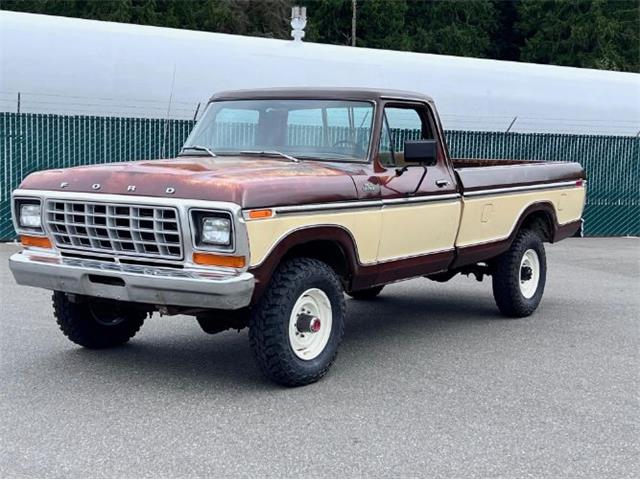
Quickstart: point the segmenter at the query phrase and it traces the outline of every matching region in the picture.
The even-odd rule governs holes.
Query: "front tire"
[[[495,260],[492,281],[493,293],[497,306],[502,314],[509,317],[525,317],[531,315],[539,305],[543,294],[546,281],[546,259],[544,245],[538,233],[532,230],[521,230],[517,235],[510,249]]]
[[[252,312],[249,329],[250,344],[259,368],[270,379],[279,384],[290,387],[306,385],[317,381],[326,374],[335,358],[344,333],[345,303],[342,286],[334,271],[323,262],[308,258],[297,258],[285,262],[276,271],[267,290]]]
[[[82,298],[80,302],[71,302],[66,293],[55,291],[52,296],[55,317],[60,329],[69,340],[86,348],[95,349],[102,349],[121,345],[125,343],[137,333],[147,316],[147,312],[124,302],[108,301],[90,297]]]

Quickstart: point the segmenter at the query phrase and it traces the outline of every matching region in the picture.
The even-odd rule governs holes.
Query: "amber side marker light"
[[[242,268],[246,265],[245,256],[233,256],[221,255],[209,253],[195,252],[193,255],[193,262],[200,265],[227,267],[236,268]]]
[[[36,247],[52,249],[52,245],[49,239],[45,237],[38,237],[25,235],[21,235],[20,240],[21,244],[26,247]]]
[[[263,209],[259,210],[253,210],[249,211],[249,218],[252,219],[256,219],[269,218],[273,216],[273,213],[271,209]]]

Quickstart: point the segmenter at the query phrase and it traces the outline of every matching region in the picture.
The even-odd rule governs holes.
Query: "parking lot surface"
[[[443,285],[422,278],[387,287],[377,302],[348,301],[348,322],[339,357],[325,380],[305,388],[285,389],[265,381],[251,359],[246,330],[206,336],[191,317],[161,317],[154,315],[127,346],[105,351],[87,351],[65,340],[53,319],[49,292],[15,285],[6,262],[15,245],[0,245],[0,476],[110,477],[117,476],[150,477],[232,476],[337,477],[361,476],[640,477],[640,240],[629,238],[614,239],[570,239],[548,247],[548,281],[542,304],[530,319],[501,318],[493,302],[490,282],[460,276]]]

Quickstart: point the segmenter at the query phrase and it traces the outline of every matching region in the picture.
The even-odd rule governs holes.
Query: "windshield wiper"
[[[199,145],[192,145],[188,146],[184,146],[180,151],[180,153],[181,153],[186,150],[204,151],[213,157],[216,157],[217,155],[207,147]]]
[[[279,151],[259,151],[247,150],[239,152],[242,154],[252,155],[271,156],[278,156],[293,162],[298,163],[301,161],[297,158]]]

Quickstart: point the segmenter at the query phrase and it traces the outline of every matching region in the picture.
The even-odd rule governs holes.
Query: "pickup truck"
[[[542,298],[547,271],[544,245],[580,233],[585,196],[585,173],[579,164],[535,161],[451,159],[433,99],[411,92],[358,89],[291,89],[235,90],[214,95],[176,158],[86,166],[37,172],[28,176],[12,196],[13,219],[24,250],[10,257],[10,267],[17,283],[53,290],[53,312],[63,333],[72,341],[88,349],[118,346],[133,337],[151,313],[192,315],[207,334],[248,327],[250,345],[260,370],[270,379],[287,387],[308,384],[324,376],[335,358],[343,335],[346,315],[345,293],[359,301],[373,300],[387,284],[420,276],[443,283],[457,274],[491,277],[496,307],[507,317],[532,315]]]

